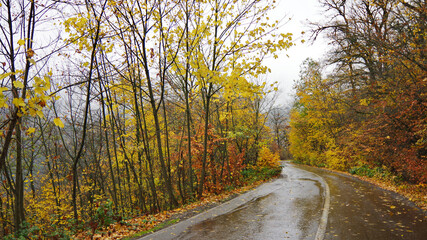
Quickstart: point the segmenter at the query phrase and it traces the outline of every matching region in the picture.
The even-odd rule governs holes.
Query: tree
[[[291,34],[279,34],[279,22],[270,22],[266,15],[274,6],[274,1],[233,0],[142,1],[86,0],[76,2],[4,1],[1,28],[4,36],[1,40],[3,54],[0,93],[1,160],[0,169],[0,218],[2,223],[0,237],[8,237],[11,228],[20,236],[31,238],[65,238],[87,226],[94,232],[110,222],[174,208],[209,194],[217,194],[227,189],[243,185],[250,176],[242,174],[258,161],[258,150],[263,147],[262,163],[268,162],[270,137],[266,121],[272,104],[268,95],[272,93],[261,76],[269,71],[262,63],[263,59],[291,46]],[[41,30],[53,28],[60,34],[44,47],[45,40],[39,40],[36,27]],[[25,217],[25,229],[18,230]],[[9,32],[10,23],[14,30]],[[8,69],[14,63],[15,69]]]
[[[46,93],[50,88],[50,79],[51,73],[42,74],[43,64],[51,55],[50,42],[44,42],[39,39],[37,28],[41,29],[44,21],[49,20],[47,13],[53,12],[58,4],[55,2],[41,3],[21,1],[14,1],[6,0],[0,6],[2,14],[0,19],[1,31],[0,41],[1,63],[2,72],[0,76],[0,110],[2,114],[0,128],[2,139],[2,145],[0,155],[0,172],[4,173],[14,194],[15,200],[14,224],[15,232],[19,231],[21,225],[25,218],[24,212],[23,151],[22,147],[24,140],[22,131],[25,127],[24,117],[36,118],[44,116],[43,109],[50,97]],[[6,160],[15,158],[15,176],[12,177],[6,167]],[[26,133],[31,134],[36,130],[31,126]],[[9,152],[12,146],[16,149],[15,155]],[[35,67],[37,63],[41,66]],[[14,178],[15,183],[11,184]]]
[[[421,33],[425,27],[425,15],[421,14],[421,9],[425,9],[425,3],[421,1],[344,1],[329,0],[322,1],[326,9],[332,13],[332,19],[326,23],[316,24],[315,34],[325,33],[333,42],[334,48],[329,57],[328,64],[336,67],[335,73],[309,87],[317,90],[308,95],[301,91],[302,97],[298,102],[304,107],[299,116],[309,121],[318,117],[328,116],[322,124],[314,128],[315,132],[329,131],[335,142],[331,145],[321,148],[319,154],[326,153],[336,156],[344,156],[342,167],[347,168],[351,166],[367,165],[386,168],[410,181],[425,182],[426,172],[424,144],[425,134],[425,97],[423,93],[426,87],[424,79],[426,69],[420,61],[423,57],[422,51],[425,47],[425,37]],[[326,102],[327,108],[315,115],[305,116],[304,114],[314,114],[311,109],[320,110]],[[313,139],[320,143],[325,138],[318,136]],[[294,144],[301,138],[297,137],[292,140]],[[305,81],[301,87],[305,88],[309,82]],[[309,106],[304,99],[311,101]],[[327,99],[335,100],[330,103]]]
[[[275,147],[279,151],[281,159],[290,159],[289,146],[288,132],[289,124],[289,119],[290,109],[283,106],[282,107],[278,106],[280,107],[273,108],[269,116],[269,122],[271,126],[274,136],[275,143]]]

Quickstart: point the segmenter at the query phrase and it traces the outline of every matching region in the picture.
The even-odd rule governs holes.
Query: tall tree
[[[2,59],[0,79],[0,109],[2,113],[0,119],[0,129],[2,137],[2,146],[0,150],[0,172],[4,173],[14,193],[15,201],[15,231],[19,231],[21,223],[25,220],[24,211],[23,148],[23,140],[22,131],[25,127],[24,117],[43,117],[42,109],[46,106],[47,96],[46,91],[50,89],[50,74],[42,75],[42,67],[54,49],[48,46],[52,43],[41,41],[38,29],[46,26],[43,22],[50,19],[45,15],[54,11],[58,3],[54,2],[15,1],[5,0],[0,5],[1,10],[0,25],[1,32],[0,39],[0,52]],[[10,176],[6,168],[6,159],[11,157],[9,151],[13,143],[15,146],[15,177]],[[34,67],[38,61],[41,67],[35,69]],[[33,133],[35,128],[28,128],[28,132]],[[15,183],[11,184],[14,178]]]

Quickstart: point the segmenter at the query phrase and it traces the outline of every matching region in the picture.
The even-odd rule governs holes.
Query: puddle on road
[[[313,194],[313,198],[303,198],[297,199],[294,203],[296,209],[303,209],[300,219],[298,223],[298,227],[302,232],[302,236],[314,237],[315,236],[310,236],[310,232],[313,232],[313,229],[317,229],[319,221],[310,221],[310,219],[313,219],[313,216],[321,216],[321,210],[323,206],[323,201],[316,200],[315,197],[317,195],[321,193],[316,191],[316,195]],[[316,185],[318,189],[321,189],[321,185],[318,181],[310,179],[301,179],[299,180],[312,181]]]

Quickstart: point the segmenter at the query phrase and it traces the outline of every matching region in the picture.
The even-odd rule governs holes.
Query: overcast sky
[[[273,13],[276,19],[281,18],[286,15],[286,17],[291,19],[287,24],[282,27],[282,32],[290,32],[294,34],[295,46],[293,46],[287,51],[282,52],[278,59],[270,58],[265,60],[265,63],[271,68],[271,72],[268,76],[269,81],[278,81],[279,83],[280,95],[277,101],[277,104],[285,104],[292,99],[291,94],[294,92],[292,88],[294,81],[299,78],[300,64],[307,58],[320,59],[327,50],[328,46],[325,40],[318,40],[312,44],[307,42],[302,45],[301,40],[303,38],[307,40],[308,36],[302,37],[300,32],[304,31],[308,32],[308,21],[315,21],[320,19],[324,16],[318,0],[278,0],[278,6]]]

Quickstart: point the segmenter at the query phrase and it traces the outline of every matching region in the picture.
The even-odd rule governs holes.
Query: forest
[[[260,174],[275,174],[280,171],[278,151],[285,145],[285,117],[280,109],[275,109],[274,100],[277,84],[266,79],[269,68],[261,63],[267,57],[277,57],[279,52],[292,46],[292,34],[279,32],[282,22],[269,19],[268,13],[275,5],[275,1],[239,0],[138,1],[130,0],[34,1],[24,0],[1,0],[0,5],[0,147],[0,238],[66,239],[88,226],[92,228],[140,215],[157,213],[193,202],[206,196],[244,185],[253,177]],[[268,118],[270,112],[275,116],[273,120]]]
[[[321,2],[331,18],[327,23],[313,23],[313,38],[324,35],[329,39],[332,49],[323,62],[307,58],[302,67],[300,80],[296,82],[296,99],[291,115],[289,139],[291,152],[295,160],[307,164],[335,169],[368,176],[390,177],[397,181],[404,181],[423,186],[427,183],[427,114],[426,35],[426,1],[366,0],[346,1],[326,0]]]
[[[427,82],[425,52],[426,48],[426,6],[424,0],[320,0],[325,16],[324,21],[311,22],[311,42],[324,37],[331,49],[323,59],[307,59],[301,66],[300,78],[295,81],[295,99],[289,112],[277,105],[278,83],[268,80],[269,69],[264,60],[278,57],[300,40],[283,31],[286,21],[271,18],[270,12],[278,5],[274,0],[64,0],[0,0],[0,239],[69,239],[79,232],[101,228],[133,217],[157,214],[174,209],[247,185],[256,179],[272,177],[280,172],[279,159],[289,159],[289,152],[295,162],[368,176],[380,176],[425,187],[427,182]]]

